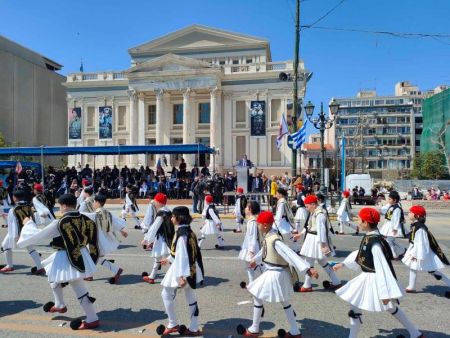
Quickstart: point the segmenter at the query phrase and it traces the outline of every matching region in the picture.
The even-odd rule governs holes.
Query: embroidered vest
[[[31,218],[34,222],[34,215],[32,206],[23,201],[20,201],[16,207],[14,207],[13,212],[15,217],[17,221],[18,229],[19,236],[24,225],[23,221],[26,217]]]
[[[210,205],[209,205],[206,211],[206,219],[211,220],[212,220],[212,218],[209,212],[211,210],[213,210],[215,214],[216,214],[220,221],[220,218],[215,207],[216,206],[212,204]]]
[[[269,232],[265,237],[263,243],[263,251],[262,258],[263,262],[267,263],[271,265],[282,267],[288,267],[289,265],[277,252],[275,249],[275,245],[277,241],[282,241],[282,236],[277,233],[273,232]]]
[[[391,205],[387,211],[385,217],[386,220],[390,221],[392,220],[393,214],[396,209],[400,209],[401,214],[400,219],[400,227],[406,239],[406,233],[404,227],[405,219],[403,209],[397,204],[393,204],[395,205]]]
[[[356,258],[356,262],[361,268],[363,272],[375,273],[374,259],[373,258],[372,249],[373,245],[378,244],[381,246],[384,255],[392,273],[396,279],[396,274],[391,261],[393,257],[392,252],[388,244],[381,234],[372,234],[370,235],[365,235],[361,242],[357,257]]]
[[[107,210],[103,208],[101,208],[96,210],[96,220],[95,222],[99,228],[100,227],[105,233],[110,233],[112,226],[112,214]]]
[[[431,249],[439,258],[445,265],[450,265],[450,264],[447,258],[440,247],[435,238],[428,229],[428,228],[425,224],[417,222],[416,222],[411,225],[411,230],[409,234],[409,242],[413,244],[416,232],[420,229],[424,229],[426,231],[429,243]]]
[[[156,215],[156,217],[162,217],[163,221],[157,232],[157,237],[158,239],[161,235],[163,237],[168,247],[170,247],[173,240],[173,238],[175,234],[175,229],[173,224],[171,220],[172,213],[170,211],[164,210],[159,210]]]

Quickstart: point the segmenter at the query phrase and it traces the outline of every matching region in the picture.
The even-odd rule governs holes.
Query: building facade
[[[194,25],[130,49],[131,68],[126,70],[91,73],[76,73],[68,75],[66,84],[69,109],[76,108],[81,115],[81,128],[80,137],[69,138],[68,145],[103,145],[186,144],[199,143],[216,148],[215,165],[218,169],[231,169],[244,154],[259,168],[275,168],[284,169],[290,167],[291,153],[285,143],[280,152],[275,146],[281,114],[291,114],[288,109],[292,96],[292,85],[293,61],[272,62],[270,45],[267,40],[198,25]],[[105,165],[154,166],[157,159],[150,155],[110,156],[83,156],[70,157],[68,165],[87,164],[101,166]],[[206,164],[211,166],[212,162],[208,155],[183,155],[188,167]],[[307,75],[304,65],[300,62],[299,98],[304,96]],[[104,117],[105,107],[108,111],[111,127],[110,135],[100,133],[103,124],[98,122]],[[165,156],[172,165],[176,165],[181,156]],[[256,124],[252,124],[253,117],[262,112],[263,118]],[[280,75],[281,71],[287,75],[287,81]],[[258,136],[251,136],[256,127]]]
[[[0,36],[0,114],[1,118],[0,131],[9,145],[14,146],[39,146],[43,145],[60,146],[67,144],[67,104],[65,87],[61,84],[65,81],[65,77],[57,73],[63,66],[4,37]]]
[[[432,91],[423,92],[408,82],[400,82],[395,85],[395,96],[378,96],[375,90],[359,92],[355,98],[341,98],[337,100],[340,105],[338,122],[335,128],[335,146],[338,150],[343,134],[346,138],[346,167],[347,173],[370,173],[374,178],[385,179],[407,178],[412,168],[412,164],[415,153],[420,150],[420,136],[422,132],[422,105],[423,99],[430,95]]]

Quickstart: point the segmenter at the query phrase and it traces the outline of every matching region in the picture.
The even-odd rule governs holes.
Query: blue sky
[[[84,71],[118,70],[128,68],[131,62],[126,50],[134,46],[195,23],[266,38],[270,41],[273,60],[293,60],[295,0],[168,0],[164,1],[110,0],[20,0],[0,0],[0,34],[64,65],[63,74],[79,71],[80,57],[84,57]],[[307,90],[306,100],[312,100],[318,108],[320,101],[328,102],[331,97],[353,97],[359,89],[376,89],[381,96],[393,94],[395,82],[408,80],[424,89],[433,88],[440,84],[450,84],[450,39],[402,38],[380,35],[309,29],[302,32],[300,54],[307,68],[314,73]],[[450,0],[419,1],[415,0],[346,0],[332,13],[320,22],[319,26],[385,31],[450,34]],[[301,4],[301,24],[310,24],[342,0],[304,0]]]

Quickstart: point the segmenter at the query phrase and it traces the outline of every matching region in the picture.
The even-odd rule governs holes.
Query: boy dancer
[[[83,213],[96,223],[98,232],[99,260],[101,261],[100,265],[112,272],[113,276],[109,280],[110,284],[118,284],[121,275],[123,271],[123,269],[116,266],[113,260],[107,260],[104,256],[116,250],[119,246],[120,242],[117,238],[116,233],[120,232],[121,235],[126,238],[128,235],[127,231],[125,230],[126,224],[123,220],[115,216],[104,207],[106,200],[106,196],[102,195],[98,195],[94,197],[93,207],[96,211],[93,213]]]
[[[24,226],[26,217],[34,220],[34,216],[32,206],[25,201],[26,197],[25,192],[21,190],[16,190],[13,194],[13,199],[16,207],[9,209],[7,221],[8,223],[8,232],[3,241],[1,246],[1,250],[4,254],[7,265],[1,266],[0,272],[5,273],[14,271],[13,260],[13,249],[16,249],[18,240]],[[32,244],[25,247],[36,265],[31,270],[31,274],[42,275],[46,273],[41,263],[40,256]]]
[[[268,211],[264,211],[259,214],[257,218],[258,227],[264,237],[262,250],[255,256],[251,263],[252,268],[256,266],[256,260],[262,259],[266,268],[262,274],[247,286],[248,291],[253,295],[254,305],[252,325],[247,329],[242,325],[238,325],[237,333],[245,337],[257,337],[262,334],[259,330],[260,322],[264,312],[263,301],[281,303],[285,311],[290,326],[290,330],[287,332],[281,329],[277,332],[280,337],[289,337],[302,338],[295,319],[296,315],[290,303],[293,293],[293,286],[291,278],[290,266],[298,272],[307,274],[317,278],[318,274],[306,261],[295,253],[284,243],[283,238],[275,228],[273,228],[274,218],[272,213]]]
[[[236,229],[233,230],[234,233],[240,233],[242,232],[241,227],[244,222],[245,214],[245,208],[247,204],[247,199],[244,194],[244,191],[242,187],[238,187],[237,190],[237,197],[235,205],[234,213],[236,217]]]
[[[350,318],[350,331],[349,338],[357,338],[362,322],[362,315],[361,310],[376,312],[388,311],[407,329],[411,338],[424,338],[424,336],[414,325],[399,306],[398,299],[402,297],[403,293],[396,279],[396,275],[391,262],[392,257],[392,253],[388,244],[380,234],[377,228],[380,218],[378,211],[372,208],[362,208],[359,213],[359,228],[367,233],[361,242],[360,249],[351,253],[343,262],[335,265],[333,269],[336,271],[340,269],[344,266],[357,271],[362,271],[362,273],[348,282],[336,292],[339,297],[351,304],[351,309],[348,314]]]
[[[349,200],[350,192],[345,190],[342,194],[342,199],[338,210],[336,214],[337,214],[337,218],[339,223],[340,229],[340,231],[336,233],[338,234],[344,234],[344,225],[352,227],[350,223],[351,221],[351,206]],[[356,234],[360,233],[356,227],[356,231],[355,234]]]
[[[123,206],[123,209],[121,213],[124,220],[126,220],[126,216],[129,214],[135,221],[136,222],[134,227],[139,226],[139,219],[136,215],[136,212],[139,211],[139,210],[136,199],[137,198],[134,185],[128,184],[126,188],[126,192],[125,203]]]
[[[155,204],[153,199],[149,204],[147,209],[143,220],[140,225],[141,226],[135,226],[135,229],[141,229],[144,234],[146,234],[153,223],[156,217],[157,210],[156,209]]]
[[[144,281],[150,284],[154,284],[157,271],[161,269],[161,265],[160,260],[170,254],[170,248],[175,232],[174,226],[171,220],[172,215],[170,211],[166,206],[167,200],[167,196],[162,193],[157,193],[154,198],[153,202],[157,210],[156,217],[145,236],[141,244],[147,247],[152,247],[152,257],[154,257],[154,264],[150,276],[145,271],[142,275]]]
[[[201,246],[207,235],[216,235],[218,243],[215,246],[216,249],[224,249],[224,240],[222,236],[222,224],[220,219],[218,215],[213,202],[213,198],[210,194],[205,197],[205,206],[203,210],[202,215],[205,220],[204,224],[201,228],[201,234],[198,245]]]
[[[250,267],[250,263],[253,259],[256,254],[260,251],[260,237],[257,224],[256,222],[256,218],[260,212],[260,206],[258,202],[254,201],[249,201],[245,209],[245,214],[248,220],[247,224],[245,237],[239,255],[239,259],[246,263],[249,283],[253,282],[256,274],[256,270],[261,269],[260,264],[255,267]],[[247,283],[243,280],[240,284],[241,288],[246,288]]]
[[[287,243],[292,247],[293,235],[293,231],[295,231],[294,223],[295,221],[293,216],[292,211],[287,202],[287,191],[282,188],[278,188],[276,193],[277,203],[275,219],[275,225]]]
[[[81,203],[79,207],[80,214],[81,213],[91,213],[95,212],[94,201],[94,192],[92,187],[86,187],[84,190],[85,197],[83,201]]]
[[[34,185],[34,196],[32,200],[33,205],[36,211],[36,215],[35,220],[38,225],[48,225],[52,221],[56,219],[56,218],[53,212],[52,207],[46,197],[43,193],[43,186],[38,183]]]
[[[59,197],[60,208],[63,215],[61,219],[54,221],[40,231],[34,222],[27,218],[18,243],[18,247],[27,247],[47,239],[53,239],[50,245],[57,250],[43,262],[54,297],[55,302],[49,302],[43,306],[44,312],[57,313],[64,313],[68,311],[64,302],[62,284],[69,283],[72,287],[86,315],[86,320],[75,319],[69,324],[73,330],[93,329],[99,326],[99,320],[93,305],[95,298],[90,296],[83,279],[92,275],[96,270],[96,263],[98,258],[97,227],[95,223],[86,216],[81,214],[75,209],[77,202],[76,197],[71,194],[65,194]]]
[[[425,225],[426,219],[426,211],[424,207],[416,205],[410,208],[408,217],[411,222],[411,231],[409,234],[409,246],[402,261],[405,264],[410,268],[410,272],[409,283],[406,289],[408,293],[416,293],[416,285],[417,271],[426,271],[434,276],[438,280],[442,279],[447,286],[450,287],[450,278],[439,271],[445,267],[445,265],[450,265],[448,260],[434,237]],[[450,290],[445,293],[446,298],[450,298]]]
[[[195,293],[196,285],[202,282],[204,274],[201,251],[197,243],[197,239],[190,226],[192,218],[187,207],[182,206],[173,208],[171,220],[177,229],[174,240],[171,244],[170,254],[168,257],[161,260],[161,264],[166,265],[172,263],[161,283],[163,289],[161,294],[169,321],[167,328],[161,325],[157,328],[157,333],[164,336],[178,332],[184,336],[199,336],[203,333],[199,330],[198,320],[199,310],[197,303],[197,298]],[[189,304],[191,322],[188,328],[183,325],[179,325],[176,317],[175,308],[175,298],[178,289],[184,289],[187,303]]]
[[[300,255],[305,257],[311,267],[316,259],[329,276],[331,279],[331,283],[328,281],[324,281],[323,285],[325,289],[335,290],[342,286],[340,279],[336,275],[327,261],[327,257],[334,256],[335,254],[334,249],[330,242],[325,211],[319,206],[317,197],[313,195],[308,195],[305,199],[305,204],[309,212],[309,217],[303,232],[305,236]],[[312,292],[311,279],[310,275],[306,275],[304,285],[300,288],[300,292]]]
[[[9,202],[9,197],[7,189],[6,190],[3,186],[3,182],[4,181],[0,180],[0,217],[4,219],[6,221],[5,215],[6,216],[7,214],[5,213],[5,209],[7,209],[10,203]],[[3,227],[4,227],[3,223],[2,226]]]
[[[387,210],[385,214],[385,222],[381,228],[380,233],[385,236],[388,243],[392,251],[394,260],[399,260],[404,257],[402,255],[399,256],[396,251],[396,247],[403,249],[396,242],[396,238],[404,238],[405,234],[404,225],[405,221],[403,209],[400,205],[400,194],[396,191],[391,191],[388,196],[388,203]]]

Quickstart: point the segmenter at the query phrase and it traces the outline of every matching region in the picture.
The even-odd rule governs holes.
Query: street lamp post
[[[312,123],[314,127],[320,131],[321,149],[321,160],[320,191],[324,194],[326,194],[325,179],[325,155],[324,138],[324,134],[325,130],[330,129],[336,119],[338,112],[339,108],[339,104],[333,98],[329,104],[329,109],[331,117],[326,117],[323,108],[323,102],[321,102],[321,110],[318,118],[312,118],[314,110],[314,105],[310,101],[306,104],[305,109],[308,120]]]

